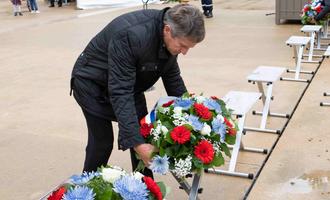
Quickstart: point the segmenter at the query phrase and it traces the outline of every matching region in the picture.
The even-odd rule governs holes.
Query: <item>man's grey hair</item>
[[[170,26],[171,27],[171,31],[172,37],[185,37],[189,39],[193,42],[199,43],[200,42],[204,39],[205,35],[205,30],[203,14],[201,12],[197,7],[187,4],[178,4],[167,11],[164,16],[164,24],[166,24]]]

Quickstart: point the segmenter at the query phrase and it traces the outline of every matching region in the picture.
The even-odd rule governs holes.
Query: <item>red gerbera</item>
[[[61,200],[65,192],[66,192],[66,188],[64,187],[60,187],[60,188],[52,193],[47,199],[48,200]]]
[[[197,158],[202,161],[203,164],[207,164],[211,163],[214,157],[214,150],[212,144],[210,143],[206,140],[202,140],[195,148],[194,153]]]
[[[168,107],[174,103],[174,100],[172,100],[168,102],[163,104],[162,107]]]
[[[212,114],[208,109],[207,107],[206,107],[202,104],[195,103],[194,106],[195,109],[198,116],[202,118],[202,119],[209,120],[212,118]]]
[[[145,138],[149,136],[151,132],[152,127],[153,129],[153,124],[149,124],[145,123],[140,126],[140,131],[141,135]]]
[[[179,127],[175,127],[170,134],[170,135],[173,140],[174,141],[180,144],[184,144],[186,142],[190,140],[190,134],[191,134],[189,130],[186,127],[182,126],[177,126]]]
[[[144,183],[146,184],[147,188],[154,196],[157,200],[162,200],[162,195],[161,190],[159,186],[157,184],[151,177],[145,176],[143,178]]]

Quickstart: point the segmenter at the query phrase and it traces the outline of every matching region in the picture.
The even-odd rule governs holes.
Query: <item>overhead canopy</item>
[[[158,2],[160,0],[77,0],[77,8],[82,9],[100,8],[109,7],[115,8],[116,7],[127,7],[143,5],[143,2],[154,3],[154,2]]]

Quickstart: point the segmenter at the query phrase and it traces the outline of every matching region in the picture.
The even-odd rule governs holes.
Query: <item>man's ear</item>
[[[166,33],[166,35],[170,34],[171,30],[171,29],[170,25],[165,24],[164,29],[164,36]]]

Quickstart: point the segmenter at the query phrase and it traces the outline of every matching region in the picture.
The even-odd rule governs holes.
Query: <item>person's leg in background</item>
[[[88,142],[86,148],[86,154],[83,171],[91,172],[92,171],[96,171],[98,167],[105,166],[107,165],[110,156],[113,148],[113,130],[111,121],[90,114],[84,110],[83,111],[84,115],[86,119],[88,130]]]
[[[212,18],[213,16],[213,12],[212,14],[213,9],[213,5],[212,0],[201,0],[204,15],[208,18]]]
[[[54,4],[55,0],[50,0],[50,6],[48,7],[54,7],[55,5]]]
[[[58,7],[62,7],[62,0],[58,0]]]
[[[31,13],[35,13],[38,9],[37,7],[36,0],[28,0],[30,4],[31,9]]]

